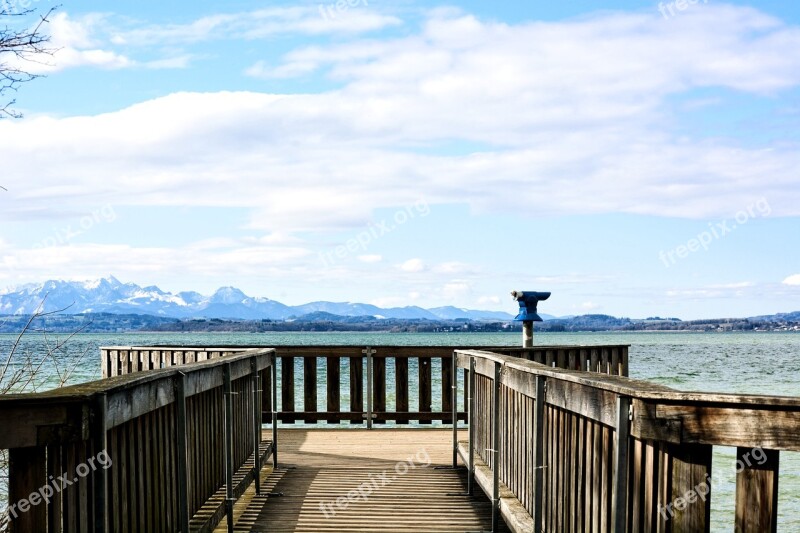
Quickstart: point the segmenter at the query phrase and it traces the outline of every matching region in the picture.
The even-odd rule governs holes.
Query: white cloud
[[[723,284],[718,284],[710,285],[709,288],[718,289],[741,289],[755,286],[753,282],[746,281],[744,282],[735,282]]]
[[[95,14],[74,18],[63,12],[51,15],[49,24],[46,30],[50,35],[50,42],[48,48],[52,50],[52,55],[48,58],[39,57],[36,62],[26,62],[20,63],[21,67],[34,74],[43,74],[76,67],[89,66],[101,68],[114,69],[131,67],[135,63],[130,59],[109,49],[104,49],[103,44],[94,37],[98,28],[108,22],[104,16]]]
[[[790,276],[783,280],[783,284],[793,286],[800,286],[800,274],[796,274]]]
[[[355,34],[374,31],[402,24],[401,20],[396,17],[383,14],[374,9],[353,7],[341,16],[325,17],[318,6],[298,6],[294,7],[275,7],[253,11],[210,15],[185,24],[156,25],[117,31],[112,39],[115,44],[126,45],[152,46],[162,44],[188,44],[213,40],[236,39],[261,39],[284,34],[321,35],[326,34]]]
[[[506,212],[515,206],[537,206],[529,214],[585,214],[620,212],[664,216],[703,217],[727,216],[756,197],[767,198],[775,216],[800,215],[800,149],[786,141],[755,147],[723,139],[678,139],[665,127],[669,98],[712,86],[761,96],[800,85],[800,56],[784,51],[800,48],[800,31],[752,9],[710,4],[666,23],[656,14],[605,14],[578,20],[510,25],[483,21],[452,11],[436,11],[417,35],[379,40],[352,39],[340,45],[294,50],[277,69],[324,69],[342,88],[316,94],[279,95],[248,92],[178,93],[98,116],[61,118],[35,117],[20,122],[0,121],[0,158],[10,206],[0,217],[6,220],[52,212],[67,199],[78,209],[101,198],[118,206],[223,206],[250,209],[250,228],[286,234],[341,228],[368,229],[374,210],[412,204],[423,196],[428,204],[468,204],[475,212]],[[74,20],[65,15],[58,19],[59,42],[66,44],[65,64],[128,65],[130,60],[99,47],[91,35],[98,19]],[[236,27],[255,39],[257,27],[234,15],[214,17],[185,26],[154,29],[154,34],[118,35],[117,42],[145,41],[164,42],[210,39],[223,27]],[[323,18],[304,8],[287,14],[266,10],[259,19],[265,28],[272,19],[315,27]],[[461,276],[470,269],[452,262],[431,268]],[[441,142],[466,147],[462,153],[436,153]],[[377,12],[353,9],[347,17],[377,16]],[[580,276],[539,279],[578,284]]]
[[[427,269],[427,267],[421,259],[417,258],[413,258],[406,261],[398,266],[402,271],[410,273],[418,273],[423,271]]]
[[[502,302],[498,296],[483,296],[478,298],[477,303],[481,305],[498,305]]]
[[[294,269],[303,268],[312,255],[310,251],[300,246],[280,246],[246,245],[231,239],[212,239],[188,244],[180,248],[143,246],[87,244],[72,243],[68,246],[49,246],[26,249],[4,250],[0,262],[0,279],[4,284],[34,282],[65,277],[72,279],[88,279],[96,277],[98,272],[112,272],[121,278],[139,281],[145,277],[160,273],[166,278],[173,277],[184,280],[192,276],[228,279],[234,273],[237,278],[245,276],[257,277],[267,274],[283,277]]]
[[[577,308],[584,312],[590,313],[602,308],[600,304],[595,303],[591,301],[587,301],[582,303]]]
[[[144,66],[149,69],[157,70],[168,69],[185,69],[189,67],[191,62],[194,58],[194,56],[190,54],[182,54],[184,55],[179,55],[151,61],[144,63]]]
[[[381,262],[383,258],[382,257],[381,255],[372,254],[368,254],[366,255],[361,255],[357,257],[359,261],[366,263],[376,263]]]
[[[470,272],[475,270],[475,268],[461,262],[454,261],[450,262],[446,262],[438,264],[433,267],[433,271],[437,273],[446,274],[458,274]]]
[[[445,284],[442,289],[442,295],[445,301],[458,301],[460,300],[471,292],[471,286],[468,282],[460,280],[454,280]]]

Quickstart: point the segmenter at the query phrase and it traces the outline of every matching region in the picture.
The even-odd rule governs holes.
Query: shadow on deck
[[[404,532],[491,531],[491,504],[477,485],[474,497],[466,497],[466,471],[433,468],[452,465],[452,432],[448,429],[376,429],[371,431],[354,429],[282,429],[279,445],[279,468],[273,472],[270,467],[264,469],[262,493],[281,492],[283,497],[256,496],[252,486],[235,509],[236,531],[260,532],[377,531]],[[215,531],[227,531],[223,526]]]

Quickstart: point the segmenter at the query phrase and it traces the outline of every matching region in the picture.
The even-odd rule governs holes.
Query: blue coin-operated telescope
[[[537,314],[537,305],[539,301],[546,300],[551,296],[551,292],[519,291],[512,291],[511,294],[519,303],[520,309],[519,313],[514,320],[521,321],[535,321],[539,322],[544,320]]]
[[[544,320],[538,315],[537,306],[539,301],[546,300],[551,296],[551,292],[521,291],[512,291],[510,295],[518,301],[520,309],[518,314],[514,320],[523,322],[523,347],[533,347],[533,322],[540,322]]]

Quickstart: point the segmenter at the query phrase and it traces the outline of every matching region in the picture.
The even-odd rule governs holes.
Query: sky
[[[0,231],[0,288],[55,279],[86,280],[109,276],[170,291],[195,290],[207,294],[226,285],[291,305],[321,300],[515,311],[510,290],[552,291],[539,310],[556,316],[599,312],[616,316],[700,318],[753,316],[800,309],[800,4],[778,1],[587,2],[453,2],[355,0],[279,3],[238,0],[227,2],[65,1],[50,16],[52,56],[35,64],[0,61],[42,75],[12,95],[23,118],[0,120]],[[24,0],[42,14],[54,5],[46,0]],[[0,0],[7,12],[22,9],[22,0]]]

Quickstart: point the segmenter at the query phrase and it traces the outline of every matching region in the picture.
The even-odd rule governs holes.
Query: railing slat
[[[329,412],[341,412],[341,407],[340,402],[341,390],[340,358],[335,357],[327,357],[326,361],[327,381],[327,405],[326,410]],[[329,416],[326,420],[330,423],[338,422],[338,417],[334,416]]]
[[[294,357],[281,357],[281,409],[283,413],[282,421],[288,423],[293,423],[297,418],[285,413],[290,413],[295,411],[295,398],[294,361]]]
[[[386,357],[372,357],[373,367],[373,412],[386,412]],[[372,422],[376,424],[382,424],[386,422],[386,418],[380,418],[376,417]]]
[[[405,413],[409,411],[409,375],[408,358],[395,357],[395,386],[396,412],[401,412]],[[408,424],[409,420],[399,421],[398,419],[397,424]]]
[[[303,357],[303,370],[304,374],[303,378],[304,400],[304,411],[307,413],[312,413],[317,411],[317,357]],[[318,419],[312,416],[306,416],[303,420],[307,423],[316,423]]]
[[[363,370],[364,360],[361,356],[349,358],[350,364],[350,411],[354,413],[360,413],[364,412],[364,374]],[[358,423],[363,422],[360,418]]]
[[[443,419],[443,423],[452,423],[452,415],[448,414],[452,412],[453,402],[453,369],[452,360],[441,359],[441,378],[442,388],[441,392],[442,412],[447,413]]]
[[[431,404],[432,402],[431,363],[431,357],[418,357],[419,401],[419,413],[432,412]],[[419,424],[431,424],[430,420],[420,420]]]

